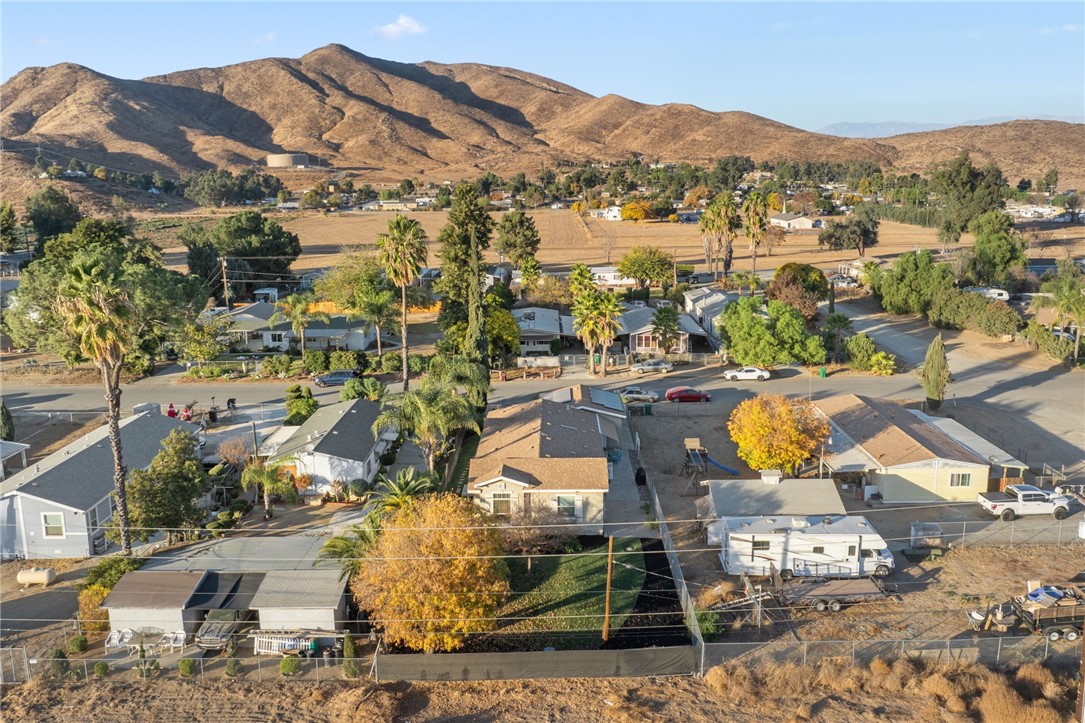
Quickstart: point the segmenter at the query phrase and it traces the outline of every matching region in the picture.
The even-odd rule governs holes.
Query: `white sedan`
[[[637,386],[629,386],[618,390],[617,392],[624,402],[646,402],[650,403],[658,401],[659,395],[657,392],[649,391]]]
[[[770,371],[756,367],[744,367],[739,369],[729,370],[724,373],[724,377],[729,381],[750,380],[754,380],[761,382],[769,378]]]
[[[642,374],[653,372],[667,373],[673,369],[673,365],[665,360],[655,359],[637,363],[630,366],[630,371]]]

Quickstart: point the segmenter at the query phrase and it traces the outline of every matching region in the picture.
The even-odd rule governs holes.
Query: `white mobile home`
[[[715,528],[721,547],[720,557],[725,573],[768,576],[776,569],[784,579],[792,577],[860,577],[872,575],[885,576],[894,568],[894,560],[884,540],[863,516],[814,516],[810,517],[723,517]]]

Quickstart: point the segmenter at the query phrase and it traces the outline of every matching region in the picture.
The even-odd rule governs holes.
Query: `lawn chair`
[[[105,649],[107,652],[113,649],[120,649],[125,647],[121,640],[122,632],[114,630],[110,632],[105,641]]]
[[[184,631],[178,631],[172,634],[172,642],[170,643],[171,653],[175,648],[180,649],[183,653],[187,639],[187,633]]]
[[[164,649],[168,647],[172,653],[174,649],[174,633],[164,633],[156,643],[154,643],[154,647]]]
[[[131,629],[125,629],[120,632],[119,646],[124,646],[130,655],[138,652],[139,644],[133,644],[133,640],[135,636],[135,631]]]

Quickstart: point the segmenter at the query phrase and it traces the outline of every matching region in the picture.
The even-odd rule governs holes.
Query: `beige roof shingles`
[[[851,394],[814,401],[815,406],[883,468],[938,459],[944,459],[976,464],[988,464],[933,426],[924,422],[897,403]]]

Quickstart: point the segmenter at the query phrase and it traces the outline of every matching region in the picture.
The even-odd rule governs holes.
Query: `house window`
[[[813,554],[824,554],[825,550],[824,546],[814,546],[812,550]]]
[[[511,493],[494,493],[492,499],[492,511],[495,516],[508,517],[511,513]]]
[[[285,332],[271,332],[270,335],[270,341],[272,344],[283,343],[285,339]]]
[[[44,513],[42,516],[44,535],[47,538],[63,538],[65,535],[63,523],[63,513]]]
[[[971,473],[954,473],[950,475],[950,487],[969,487],[971,484]]]
[[[576,503],[574,495],[558,495],[556,501],[558,515],[563,518],[572,519],[576,519]]]
[[[753,541],[752,546],[753,551],[765,551],[769,550],[770,542],[766,540],[767,541]]]
[[[99,523],[98,516],[96,508],[91,508],[88,513],[88,520],[89,532],[93,535],[97,534]]]

